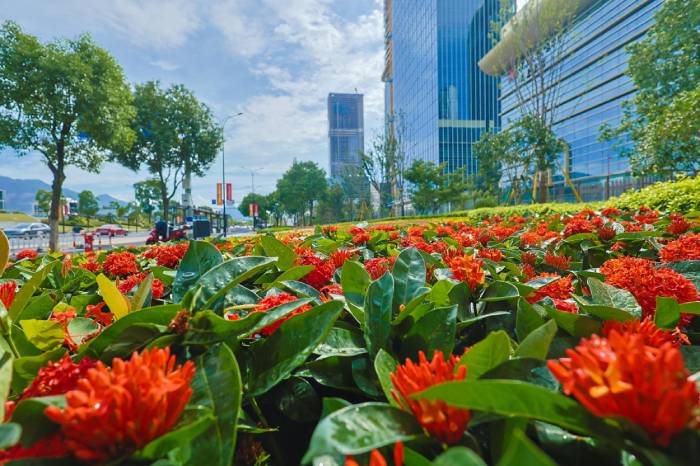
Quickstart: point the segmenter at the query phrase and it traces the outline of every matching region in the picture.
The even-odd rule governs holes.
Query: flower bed
[[[629,213],[610,208],[570,214],[543,212],[530,216],[492,217],[468,223],[463,219],[400,226],[384,224],[318,228],[313,232],[241,239],[234,242],[198,241],[72,256],[23,254],[5,267],[7,249],[0,237],[0,395],[6,402],[0,408],[0,464],[42,457],[40,464],[208,464],[439,465],[696,464],[700,458],[699,342],[700,218],[644,209]]]

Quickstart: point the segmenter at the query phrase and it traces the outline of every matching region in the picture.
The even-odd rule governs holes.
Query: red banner
[[[259,213],[259,204],[255,203],[251,203],[250,205],[249,203],[249,216],[252,217],[257,217]]]
[[[231,204],[233,202],[232,183],[226,183],[226,200],[227,204]]]
[[[223,200],[222,183],[217,183],[216,188],[216,205],[220,206],[223,205]]]

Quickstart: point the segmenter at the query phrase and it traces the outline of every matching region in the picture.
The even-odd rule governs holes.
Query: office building
[[[328,97],[329,147],[330,177],[337,180],[348,166],[361,167],[361,158],[360,154],[364,149],[364,127],[363,94],[351,94],[331,93]]]
[[[558,92],[559,96],[555,103],[553,129],[558,136],[567,142],[571,150],[568,157],[562,154],[558,168],[552,175],[549,185],[550,199],[561,201],[576,200],[563,174],[567,169],[574,184],[584,200],[601,200],[653,180],[640,180],[631,177],[627,158],[619,154],[619,148],[629,144],[624,137],[609,141],[601,141],[601,125],[617,126],[623,114],[623,103],[633,97],[636,90],[633,82],[626,74],[628,58],[626,46],[643,38],[654,22],[654,14],[663,5],[663,0],[571,0],[575,13],[574,20],[566,31],[559,63],[551,62],[548,72],[557,74],[550,92]],[[488,73],[501,77],[501,121],[504,128],[522,116],[515,82],[509,75],[508,64],[513,62],[512,52],[518,48],[509,44],[517,34],[509,35],[505,33],[500,41],[480,62],[481,68]],[[531,0],[524,8],[545,7],[552,0]],[[531,97],[528,86],[522,86],[526,100]]]
[[[481,72],[477,62],[490,48],[489,32],[490,24],[498,9],[500,0],[385,0],[386,64],[382,78],[385,83],[386,127],[398,135],[409,161],[420,159],[446,165],[449,172],[464,168],[468,174],[476,172],[476,161],[472,154],[472,144],[480,139],[484,131],[494,131],[498,126],[498,79]]]

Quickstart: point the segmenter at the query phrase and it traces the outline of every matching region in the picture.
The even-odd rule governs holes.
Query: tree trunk
[[[54,171],[54,176],[52,184],[52,192],[49,216],[49,224],[50,230],[49,247],[50,251],[58,251],[59,222],[61,215],[61,202],[62,186],[65,179],[65,175],[61,166]]]
[[[169,216],[169,199],[167,195],[163,195],[162,198],[162,211],[163,209],[162,217],[165,222],[168,222]]]
[[[537,203],[546,203],[547,201],[548,188],[547,175],[547,171],[539,171],[537,179],[538,179],[538,186]]]

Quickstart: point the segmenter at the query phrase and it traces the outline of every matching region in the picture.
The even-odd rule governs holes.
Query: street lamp
[[[222,128],[222,132],[224,133],[224,138],[222,146],[222,190],[223,212],[223,231],[224,237],[226,237],[227,229],[226,204],[226,188],[225,165],[225,143],[226,139],[225,134],[225,126],[228,121],[235,117],[243,115],[240,111],[239,113],[230,115],[225,118],[221,124]]]

